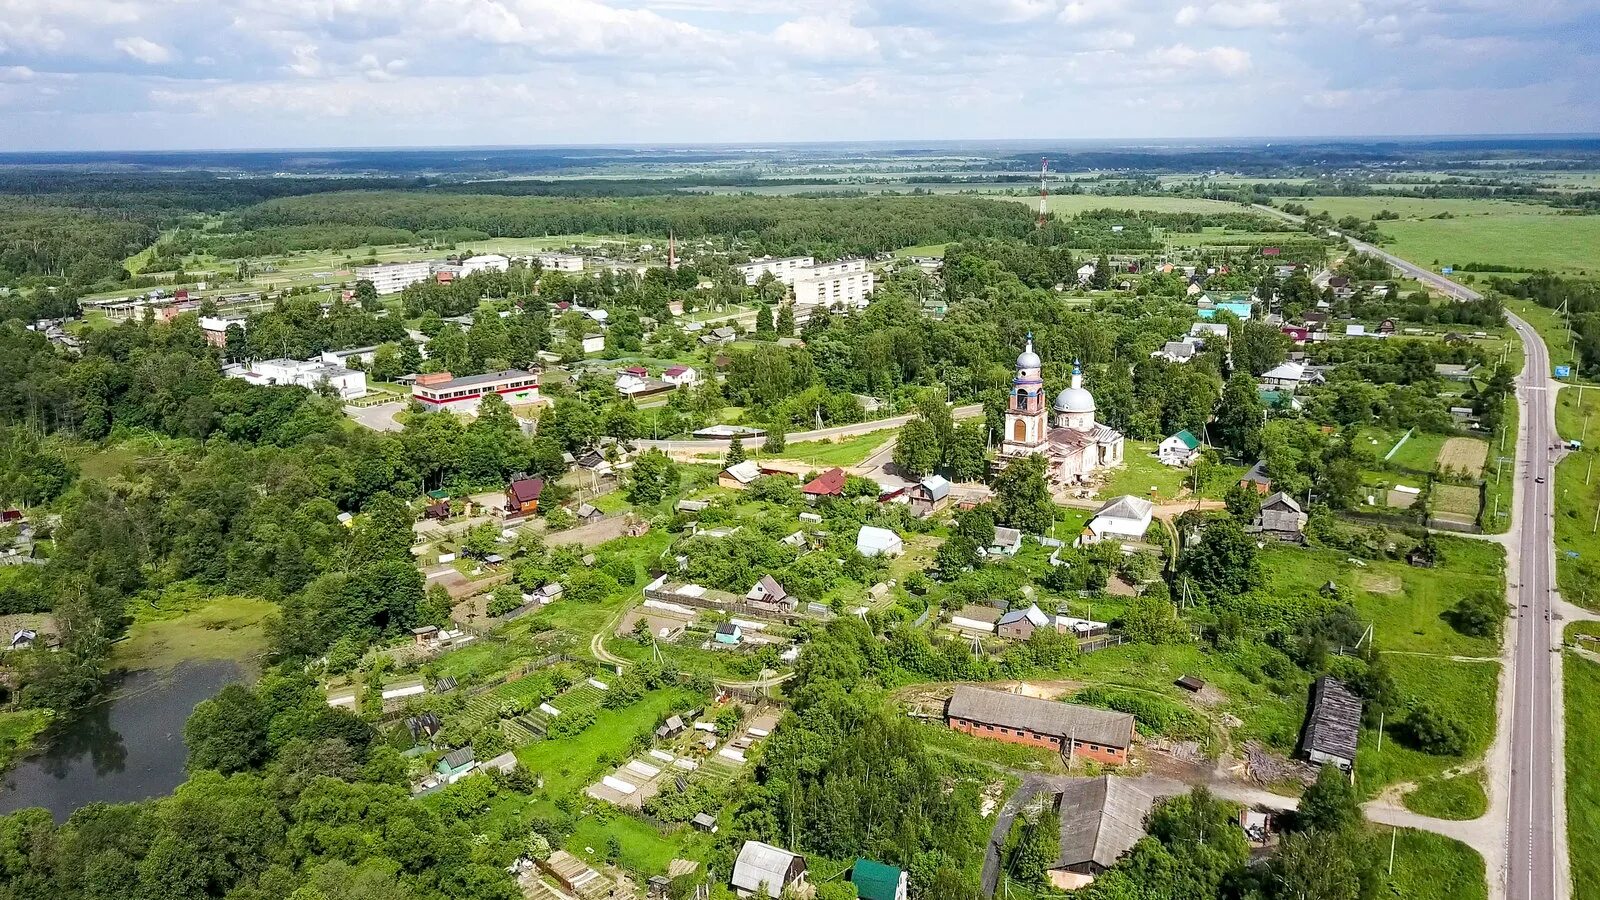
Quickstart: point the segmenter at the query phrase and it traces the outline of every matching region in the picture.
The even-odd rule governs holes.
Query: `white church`
[[[1024,352],[1017,358],[1016,371],[1006,413],[1005,438],[1000,450],[1001,462],[1026,456],[1041,455],[1048,457],[1047,476],[1052,483],[1065,484],[1082,483],[1095,473],[1122,464],[1125,437],[1116,430],[1095,420],[1095,399],[1082,385],[1081,368],[1075,363],[1070,386],[1055,397],[1050,412],[1045,409],[1041,359],[1034,351],[1030,333]]]

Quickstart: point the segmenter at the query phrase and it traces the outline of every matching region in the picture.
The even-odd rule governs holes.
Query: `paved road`
[[[394,418],[396,414],[405,410],[410,403],[406,401],[394,401],[375,405],[363,407],[348,405],[344,407],[346,414],[361,425],[372,430],[383,432],[401,431],[404,426]]]
[[[1548,900],[1569,895],[1570,883],[1566,868],[1558,864],[1557,844],[1563,837],[1555,786],[1564,782],[1563,736],[1557,733],[1551,701],[1560,688],[1550,615],[1552,607],[1554,556],[1551,478],[1554,429],[1547,347],[1533,328],[1516,316],[1507,316],[1524,343],[1527,362],[1518,383],[1523,444],[1518,459],[1524,480],[1519,491],[1520,521],[1512,535],[1518,609],[1512,635],[1513,647],[1509,805],[1506,839],[1505,896],[1512,900]],[[1350,240],[1353,250],[1380,258],[1409,275],[1459,300],[1478,300],[1481,294],[1364,242]]]
[[[791,432],[786,435],[787,444],[845,438],[901,427],[915,417],[914,413],[889,418],[800,432]],[[666,451],[698,451],[721,452],[729,446],[730,438],[710,439],[660,440],[640,440],[633,443],[641,448],[657,448]],[[984,413],[982,404],[971,404],[951,408],[953,418],[960,420],[980,416]]]

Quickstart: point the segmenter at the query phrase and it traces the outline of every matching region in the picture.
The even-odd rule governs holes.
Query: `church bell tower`
[[[1010,456],[1026,455],[1044,452],[1047,441],[1047,411],[1044,401],[1040,359],[1034,350],[1030,332],[1025,349],[1016,361],[1016,373],[1008,399],[1002,454]]]

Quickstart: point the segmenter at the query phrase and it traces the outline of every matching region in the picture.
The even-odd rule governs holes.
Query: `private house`
[[[1139,541],[1143,539],[1152,522],[1155,505],[1149,501],[1130,495],[1125,495],[1109,501],[1097,510],[1095,516],[1090,520],[1078,542],[1081,546],[1094,544],[1107,539]]]
[[[745,600],[752,605],[778,613],[792,613],[798,608],[798,600],[787,592],[771,575],[765,575],[745,594]]]
[[[740,850],[733,868],[730,883],[739,897],[765,896],[777,900],[791,884],[805,884],[806,862],[804,857],[786,850],[759,841],[746,841]]]
[[[1031,605],[1025,609],[1015,610],[1006,613],[998,619],[997,632],[1001,637],[1013,640],[1028,640],[1037,628],[1054,628],[1053,618],[1040,610],[1037,605]]]
[[[858,857],[850,870],[849,878],[860,900],[907,900],[908,884],[908,874],[899,868]]]
[[[903,551],[903,540],[893,531],[873,526],[863,525],[858,533],[856,548],[863,555],[869,557],[885,556],[890,557],[899,556]]]
[[[1071,890],[1085,886],[1111,866],[1145,835],[1144,822],[1154,804],[1154,798],[1136,786],[1134,781],[1110,775],[1069,783],[1058,796],[1057,805],[1061,826],[1058,858],[1048,873],[1051,883],[1059,889]]]
[[[1087,263],[1077,268],[1076,273],[1077,283],[1081,285],[1086,284],[1094,277],[1096,270],[1096,265],[1093,263]]]
[[[1158,460],[1165,465],[1176,467],[1189,467],[1200,457],[1200,441],[1192,433],[1185,429],[1165,439],[1158,445],[1157,452]]]
[[[525,516],[534,514],[538,508],[540,497],[544,488],[544,479],[537,477],[530,477],[520,473],[511,477],[506,490],[506,512],[508,516]]]
[[[1467,383],[1472,381],[1477,367],[1476,365],[1451,364],[1436,364],[1434,368],[1435,374],[1442,378],[1450,381]]]
[[[726,622],[718,625],[715,631],[714,638],[715,643],[730,646],[738,646],[742,641],[743,637],[742,628],[735,622]]]
[[[1351,770],[1356,755],[1362,708],[1362,701],[1341,682],[1329,676],[1321,676],[1312,684],[1306,720],[1302,732],[1298,754],[1316,765],[1334,764],[1347,771]]]
[[[669,384],[680,387],[691,386],[698,383],[698,372],[694,368],[681,365],[674,365],[663,371],[662,380]]]
[[[1301,538],[1308,519],[1307,515],[1293,498],[1281,490],[1262,501],[1260,514],[1254,523],[1262,532],[1278,538],[1297,540]]]
[[[1266,471],[1264,460],[1256,463],[1240,479],[1239,486],[1247,486],[1264,496],[1271,492],[1271,480]]]
[[[947,479],[937,475],[930,475],[907,490],[908,501],[914,513],[923,519],[936,514],[949,504],[951,493],[951,484]]]
[[[1164,359],[1170,362],[1182,364],[1191,361],[1198,351],[1199,347],[1193,340],[1183,340],[1181,341],[1170,341],[1165,344],[1162,349],[1151,354],[1152,358]]]
[[[1228,339],[1228,325],[1224,323],[1202,322],[1192,323],[1189,335],[1207,342],[1211,338]]]
[[[813,502],[822,497],[837,497],[842,496],[847,475],[842,468],[834,467],[820,474],[802,487],[802,493],[809,502]]]
[[[1012,743],[1043,747],[1059,751],[1065,756],[1075,756],[1117,766],[1125,762],[1134,735],[1134,719],[1132,715],[962,685],[957,687],[946,707],[945,715],[947,726],[967,734]]]
[[[750,486],[761,474],[758,464],[752,460],[745,460],[723,470],[718,477],[718,485],[722,487],[737,490],[742,490]]]
[[[973,604],[967,604],[953,614],[949,625],[958,631],[992,634],[996,633],[998,620],[1002,617],[1002,611],[992,606]]]
[[[1022,544],[1022,536],[1020,530],[1003,526],[995,528],[993,538],[985,549],[986,554],[994,555],[1014,556],[1020,551]]]
[[[666,740],[676,736],[686,730],[686,725],[681,716],[675,714],[667,719],[664,723],[655,730],[655,735],[658,739]]]
[[[703,335],[699,339],[702,344],[709,346],[723,345],[732,342],[737,336],[736,328],[725,326],[713,329]]]
[[[1291,393],[1298,388],[1305,376],[1305,368],[1302,364],[1294,362],[1285,362],[1265,372],[1260,379],[1260,385],[1264,390]]]
[[[448,784],[458,781],[472,772],[477,766],[474,750],[469,746],[449,752],[438,761],[435,767],[436,774]]]

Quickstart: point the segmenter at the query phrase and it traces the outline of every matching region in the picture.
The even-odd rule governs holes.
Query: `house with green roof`
[[[1157,453],[1159,461],[1166,465],[1176,467],[1189,467],[1200,457],[1201,441],[1186,429],[1164,439],[1158,446]]]
[[[856,889],[858,896],[862,900],[907,900],[908,878],[906,873],[898,868],[862,858],[858,858],[853,864],[850,874],[850,880]]]

